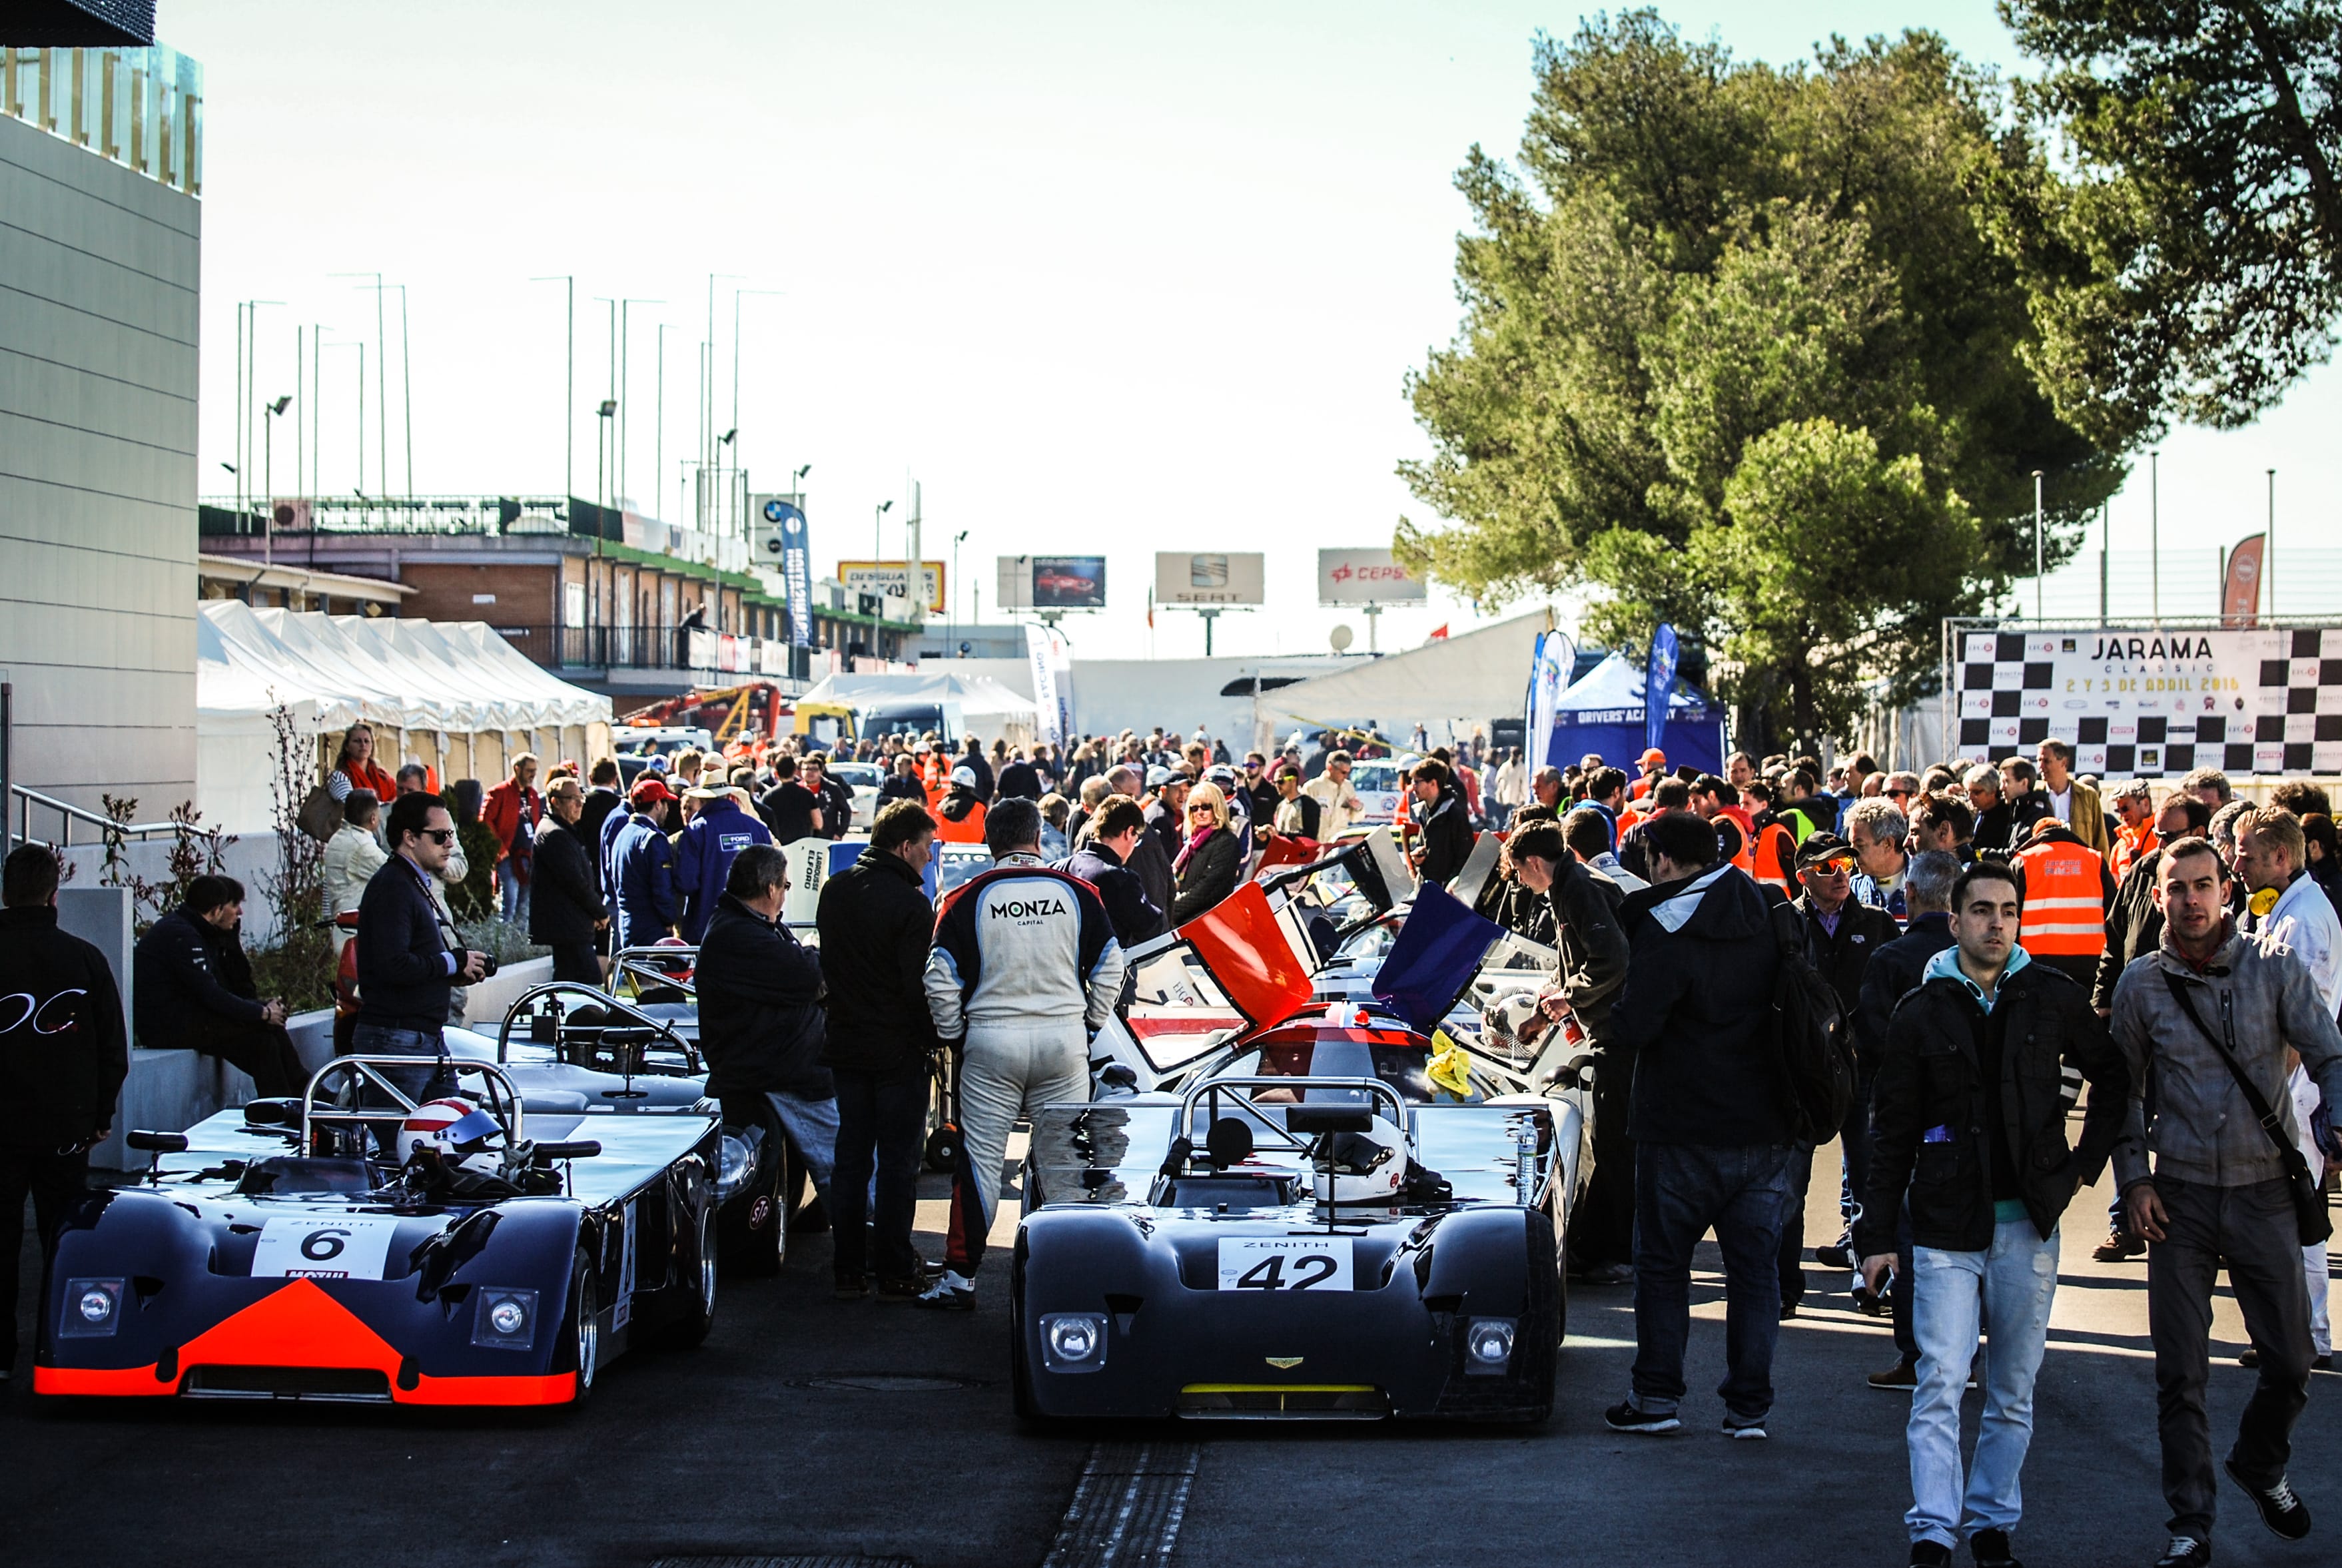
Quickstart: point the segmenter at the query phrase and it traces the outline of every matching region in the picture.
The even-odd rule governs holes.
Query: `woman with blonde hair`
[[[1196,784],[1188,793],[1185,809],[1187,837],[1173,864],[1177,885],[1171,915],[1173,925],[1181,924],[1216,905],[1234,892],[1242,872],[1246,848],[1238,834],[1230,830],[1227,801],[1217,785],[1206,782]]]

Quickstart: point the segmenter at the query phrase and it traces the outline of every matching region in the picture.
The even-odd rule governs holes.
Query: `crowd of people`
[[[1491,919],[1554,953],[1529,1027],[1576,1030],[1593,1060],[1595,1172],[1566,1241],[1577,1280],[1633,1288],[1637,1353],[1609,1426],[1637,1434],[1681,1430],[1694,1247],[1713,1232],[1726,1279],[1725,1433],[1766,1436],[1778,1328],[1819,1287],[1892,1323],[1897,1359],[1867,1381],[1910,1395],[1911,1563],[1942,1564],[1963,1539],[1982,1568],[2009,1564],[2067,1207],[2111,1162],[2118,1191],[2095,1257],[2114,1265],[2146,1255],[2171,1568],[2209,1562],[2216,1478],[2206,1401],[2215,1271],[2229,1269],[2258,1380],[2222,1465],[2279,1535],[2307,1534],[2309,1513],[2287,1479],[2290,1429],[2331,1357],[2323,1170],[2341,1154],[2331,1108],[2342,1100],[2342,864],[2324,791],[2289,780],[2247,802],[2214,770],[2102,789],[2054,739],[2031,756],[1950,762],[1916,773],[1736,753],[1714,774],[1645,753],[1632,775],[1597,757],[1536,769],[1474,745],[1403,759],[1407,797],[1393,824],[1423,884],[1454,881],[1485,824],[1506,829],[1496,874],[1465,891]],[[1356,824],[1356,754],[1331,734],[1235,760],[1208,740],[1156,733],[1051,748],[896,738],[866,746],[888,773],[857,859],[820,889],[816,948],[788,929],[789,843],[853,831],[853,797],[818,750],[738,767],[689,753],[662,758],[622,794],[616,759],[550,769],[524,754],[485,800],[508,909],[552,949],[558,975],[598,983],[612,950],[675,937],[694,943],[710,1092],[734,1118],[770,1111],[800,1153],[834,1223],[836,1293],[967,1310],[1013,1126],[1043,1104],[1088,1096],[1088,1040],[1117,999],[1129,949],[1227,898],[1273,836],[1331,842]],[[461,992],[490,962],[453,938],[445,887],[462,875],[455,817],[423,777],[385,777],[354,733],[335,772],[345,824],[327,847],[328,901],[354,912],[359,1004],[348,1048],[416,1060],[402,1075],[423,1092]],[[39,1137],[0,1153],[0,1226],[16,1226],[26,1191],[46,1231],[110,1123],[125,1047],[85,952],[55,930],[55,858],[29,845],[8,857],[0,984],[35,1003],[6,1033],[78,1034],[70,1072],[19,1050],[5,1059]],[[255,996],[235,935],[244,890],[211,875],[138,944],[136,1034],[235,1061],[268,1094],[299,1080],[280,1002]],[[953,1060],[976,1192],[968,1240],[938,1264],[913,1246],[911,1213],[934,1059]],[[1818,1123],[1791,1081],[1795,1021],[1820,1015],[1848,1044],[1849,1093]],[[1842,1282],[1816,1287],[1802,1243],[1817,1149],[1840,1144],[1839,1235],[1810,1258]],[[937,916],[926,872],[936,848],[976,834],[991,862]],[[1984,1388],[1983,1435],[1963,1468],[1958,1404],[1973,1376]]]
[[[1633,1283],[1637,1347],[1628,1393],[1606,1417],[1624,1433],[1680,1429],[1692,1246],[1712,1230],[1722,1248],[1727,1310],[1725,1433],[1760,1438],[1769,1419],[1777,1331],[1806,1298],[1806,1187],[1819,1144],[1841,1144],[1840,1237],[1814,1250],[1864,1312],[1892,1318],[1898,1357],[1868,1383],[1910,1393],[1911,1563],[1943,1564],[1964,1538],[1978,1565],[2007,1564],[2057,1278],[2062,1211],[2112,1163],[2117,1192],[2098,1262],[2147,1258],[2171,1568],[2210,1562],[2216,1475],[2206,1404],[2215,1273],[2227,1266],[2246,1321],[2257,1384],[2222,1465],[2280,1537],[2306,1535],[2310,1514],[2287,1477],[2290,1433],[2314,1373],[2332,1370],[2323,1171],[2342,1154],[2331,1109],[2342,1098],[2342,890],[2329,799],[2308,782],[2277,783],[2257,805],[2212,769],[2103,790],[2054,738],[2034,754],[1888,773],[1861,755],[1827,772],[1815,757],[1732,755],[1720,774],[1670,769],[1654,750],[1633,778],[1598,757],[1534,771],[1482,909],[1559,954],[1539,1012],[1573,1019],[1595,1048],[1596,1174],[1568,1237],[1572,1272],[1589,1283]],[[1838,1126],[1800,1125],[1778,1031],[1799,981],[1831,997],[1852,1045],[1852,1090]],[[1963,1472],[1958,1406],[1972,1376],[1984,1386],[1982,1436]],[[2089,1094],[2077,1134],[2067,1112]]]

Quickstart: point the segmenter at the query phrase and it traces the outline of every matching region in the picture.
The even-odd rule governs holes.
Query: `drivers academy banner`
[[[2086,631],[1960,631],[1957,652],[1957,751],[1997,759],[2030,751],[2043,739],[2057,737],[2077,746],[2076,771],[2110,779],[2174,775],[2209,766],[2232,774],[2342,773],[2342,629],[2157,630],[2147,627],[2108,627]]]

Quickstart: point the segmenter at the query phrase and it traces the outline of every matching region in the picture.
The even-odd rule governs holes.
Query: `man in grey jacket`
[[[2131,1230],[2150,1242],[2148,1312],[2157,1381],[2158,1426],[2171,1541],[2157,1568],[2192,1568],[2209,1562],[2216,1491],[2206,1403],[2214,1283],[2224,1259],[2258,1361],[2258,1379],[2224,1467],[2253,1500],[2264,1523],[2285,1540],[2308,1533],[2311,1517],[2287,1481],[2291,1428],[2306,1404],[2311,1351],[2301,1246],[2282,1154],[2223,1059],[2222,1044],[2277,1118],[2287,1144],[2297,1141],[2287,1084],[2288,1047],[2330,1101],[2342,1101],[2342,1039],[2304,964],[2287,947],[2238,934],[2228,913],[2228,870],[2209,844],[2191,838],[2167,847],[2156,868],[2155,897],[2166,926],[2160,949],[2130,962],[2115,989],[2112,1030],[2131,1064],[2132,1099],[2115,1163]],[[2142,1098],[2150,1082],[2157,1106],[2150,1126]]]

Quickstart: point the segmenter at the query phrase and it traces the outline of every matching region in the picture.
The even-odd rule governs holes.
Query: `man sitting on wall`
[[[308,1076],[285,1027],[288,1009],[280,998],[259,999],[251,966],[240,943],[240,922],[245,892],[241,883],[224,875],[203,875],[191,883],[185,903],[158,920],[135,947],[133,995],[136,1039],[153,1049],[191,1049],[217,1058],[250,1075],[261,1098],[299,1094]]]

